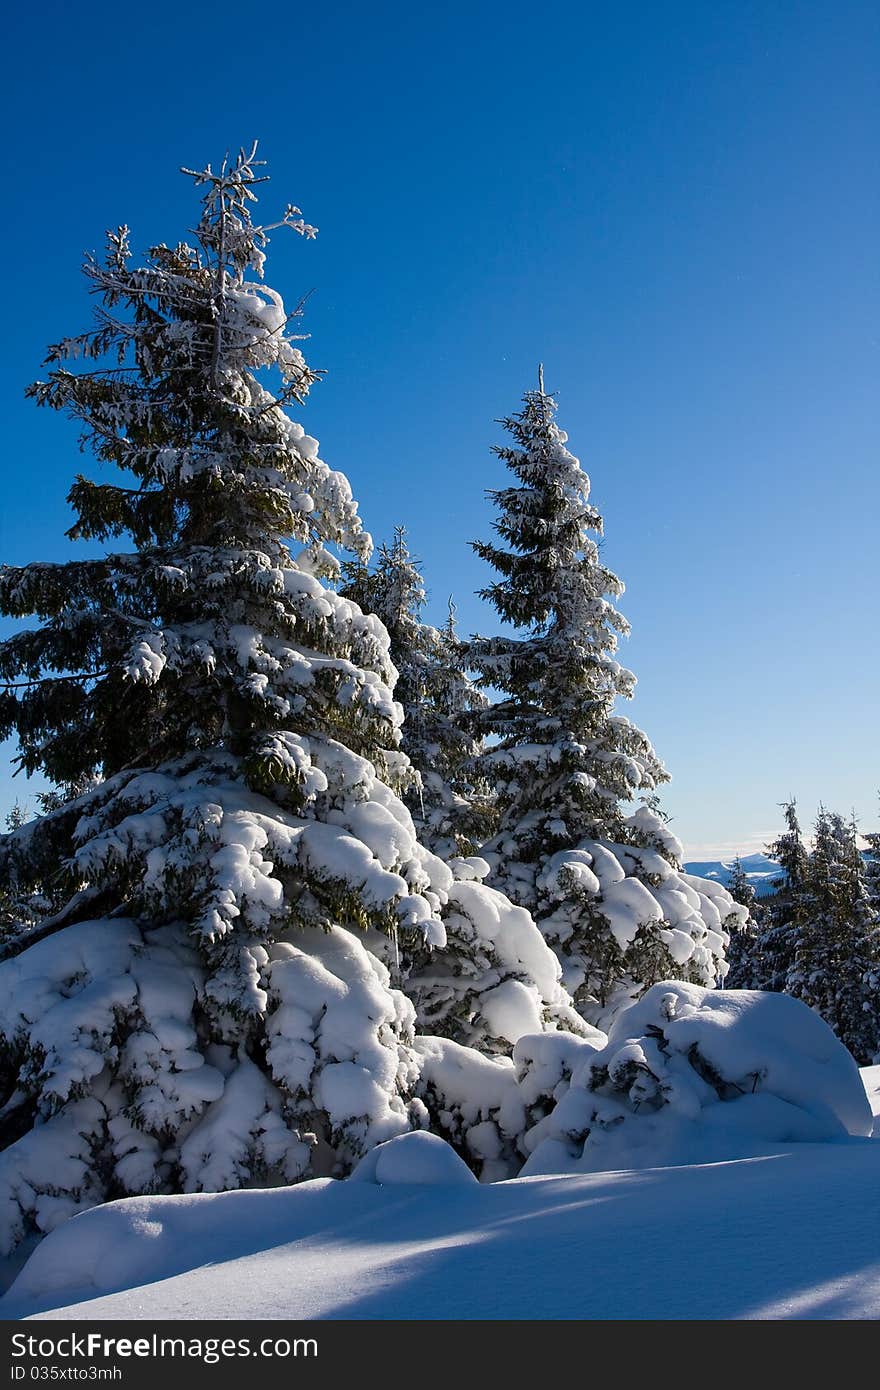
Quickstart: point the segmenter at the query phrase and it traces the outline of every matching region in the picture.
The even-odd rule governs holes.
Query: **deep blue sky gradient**
[[[49,341],[84,328],[90,307],[78,269],[82,250],[101,247],[104,227],[129,221],[135,248],[182,236],[195,219],[194,191],[177,172],[258,136],[273,178],[261,209],[269,219],[291,198],[321,230],[317,242],[275,237],[266,279],[292,302],[310,287],[308,360],[329,372],[300,416],[330,465],[346,471],[377,540],[406,523],[431,591],[430,615],[440,620],[453,590],[464,632],[493,629],[494,617],[472,594],[489,576],[466,542],[489,534],[492,512],[483,490],[504,483],[495,418],[514,409],[540,361],[606,522],[605,559],[628,584],[622,606],[634,627],[622,656],[640,678],[632,713],[674,774],[664,801],[692,853],[756,847],[779,825],[778,801],[795,793],[808,821],[818,801],[878,821],[878,304],[880,12],[873,3],[671,0],[662,4],[529,3],[318,5],[151,4],[148,14],[96,2],[80,8],[55,2],[10,13],[4,76],[7,324],[0,345],[6,451],[0,507],[0,557],[11,564],[68,555],[66,489],[81,460],[70,425],[22,400]],[[0,809],[29,788],[10,781],[0,764]]]

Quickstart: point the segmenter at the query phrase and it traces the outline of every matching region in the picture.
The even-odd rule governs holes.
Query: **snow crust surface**
[[[880,1262],[873,1219],[880,1168],[880,1146],[872,1140],[781,1147],[759,1158],[714,1164],[453,1186],[404,1186],[318,1179],[285,1189],[126,1199],[77,1216],[43,1241],[0,1306],[5,1318],[44,1316],[61,1320],[235,1318],[394,1319],[679,1319],[876,1318],[880,1313]]]

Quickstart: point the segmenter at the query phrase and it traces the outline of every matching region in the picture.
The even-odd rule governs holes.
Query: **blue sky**
[[[674,777],[663,800],[692,855],[757,847],[781,824],[777,804],[794,793],[808,822],[818,801],[878,821],[877,462],[879,11],[872,3],[591,3],[402,5],[240,5],[152,4],[147,15],[110,5],[17,7],[6,21],[7,326],[0,347],[6,451],[0,512],[0,557],[10,563],[66,557],[67,487],[81,460],[70,425],[22,400],[48,342],[85,327],[90,305],[77,269],[84,249],[101,247],[105,227],[128,221],[136,248],[182,236],[194,220],[193,190],[177,171],[259,136],[273,178],[262,206],[268,218],[291,198],[321,230],[317,242],[275,238],[266,279],[291,301],[310,288],[308,360],[329,372],[301,416],[329,464],[347,472],[376,539],[406,523],[439,620],[453,591],[464,631],[492,629],[493,617],[472,594],[489,576],[466,542],[489,534],[492,512],[483,492],[505,479],[489,448],[541,361],[606,523],[605,560],[628,584],[622,606],[634,628],[622,655],[640,679],[630,714],[645,728]],[[0,807],[29,788],[10,782],[2,760]]]

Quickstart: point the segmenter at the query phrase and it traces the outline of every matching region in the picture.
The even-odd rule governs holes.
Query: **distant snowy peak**
[[[778,863],[761,852],[741,857],[741,863],[749,881],[758,896],[764,896],[772,891],[774,881],[782,875],[782,869]],[[719,882],[724,887],[729,887],[733,872],[734,859],[728,860],[689,862],[684,866],[688,873]]]

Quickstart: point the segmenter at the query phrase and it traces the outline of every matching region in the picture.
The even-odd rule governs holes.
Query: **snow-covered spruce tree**
[[[794,918],[794,952],[786,973],[784,990],[808,1003],[823,1017],[861,1065],[869,1064],[880,1051],[880,914],[872,907],[865,880],[865,864],[859,849],[855,822],[821,808],[816,822],[814,840]]]
[[[773,883],[773,891],[763,903],[760,927],[749,945],[749,949],[736,960],[725,983],[734,988],[760,989],[778,992],[785,991],[787,975],[795,954],[799,924],[802,919],[801,898],[805,891],[809,857],[804,843],[795,800],[792,798],[782,806],[786,828],[767,848],[767,855],[778,863],[782,872]]]
[[[835,813],[819,809],[811,851],[805,847],[793,801],[784,806],[787,829],[767,850],[785,871],[767,905],[738,985],[794,995],[818,1011],[861,1064],[871,1061],[880,1048],[880,915],[871,900],[855,825]]]
[[[472,772],[479,745],[472,729],[472,713],[485,707],[489,701],[469,680],[463,664],[463,649],[455,631],[454,606],[450,604],[449,618],[442,630],[421,621],[427,595],[419,563],[409,550],[405,528],[397,527],[391,544],[381,545],[371,567],[359,559],[343,563],[344,585],[341,592],[367,612],[378,616],[389,634],[391,658],[399,674],[394,693],[404,712],[401,746],[419,777],[405,794],[421,840],[443,858],[472,853],[484,837],[488,823],[487,788],[473,780]]]
[[[487,707],[488,701],[467,679],[451,607],[446,628],[437,629],[420,620],[426,597],[420,566],[409,550],[404,528],[397,528],[392,545],[382,545],[371,567],[361,559],[345,562],[343,594],[380,618],[390,637],[390,655],[399,673],[394,695],[404,710],[401,746],[419,778],[404,793],[421,841],[450,862],[455,876],[441,911],[446,935],[445,949],[439,953],[412,939],[396,959],[407,993],[415,1005],[420,1031],[496,1056],[509,1056],[519,1037],[557,1026],[582,1035],[586,1032],[561,984],[559,966],[527,911],[481,881],[489,866],[472,853],[488,824],[488,789],[473,776],[479,746],[472,730],[473,714]],[[442,1103],[429,1105],[433,1116],[457,1108],[445,1094]],[[479,1059],[464,1059],[459,1050],[456,1064],[481,1071]],[[429,1101],[440,1091],[430,1082]],[[445,1078],[455,1069],[448,1067],[441,1072]]]
[[[9,863],[0,883],[0,947],[7,936],[17,936],[23,928],[34,927],[50,909],[50,900],[43,885],[31,881],[21,887],[14,863]],[[19,830],[28,820],[28,809],[17,800],[6,817],[6,830],[13,832]]]
[[[728,972],[725,978],[725,985],[729,988],[748,988],[752,968],[750,958],[756,938],[758,928],[755,916],[756,892],[743,866],[741,859],[738,854],[732,864],[730,880],[727,886],[733,901],[746,909],[748,914],[745,920],[730,923],[730,938],[726,953]]]
[[[727,888],[733,900],[751,911],[754,905],[756,897],[755,889],[750,881],[739,854],[734,859],[731,869],[731,875]]]
[[[880,830],[865,833],[863,837],[867,844],[865,876],[866,887],[872,904],[876,910],[880,911]]]
[[[413,1009],[365,943],[401,933],[443,943],[438,913],[452,874],[417,842],[410,815],[391,787],[406,777],[386,632],[330,586],[339,570],[328,543],[365,556],[370,548],[346,479],[319,460],[317,442],[285,413],[317,379],[303,358],[280,294],[261,283],[268,228],[252,225],[250,212],[261,177],[253,152],[193,176],[204,197],[193,244],[158,245],[133,266],[126,227],[109,234],[106,260],[86,259],[85,275],[100,304],[94,329],[51,348],[49,376],[29,389],[36,402],[71,415],[100,461],[120,468],[117,481],[74,481],[72,539],[131,536],[135,548],[93,559],[1,570],[0,612],[38,622],[0,645],[0,734],[19,737],[21,766],[79,794],[0,840],[0,875],[14,862],[20,888],[64,871],[64,903],[48,920],[7,935],[0,973],[0,1085],[6,1149],[0,1158],[0,1240],[4,1248],[94,1202],[129,1193],[223,1188],[345,1170],[372,1144],[425,1121],[424,1105],[414,1099]],[[297,209],[289,206],[278,226],[311,236]],[[282,384],[274,397],[264,383],[271,368]]]
[[[4,953],[2,944],[6,937],[20,942],[25,932],[34,930],[47,918],[60,911],[67,903],[69,896],[69,880],[63,864],[55,857],[41,855],[33,833],[39,822],[32,820],[28,806],[17,801],[5,819],[7,832],[18,832],[7,838],[2,851],[2,874],[0,878],[0,959]],[[79,785],[70,785],[37,793],[36,802],[41,814],[53,811],[82,793],[96,779],[88,777]]]
[[[481,732],[494,740],[479,760],[482,773],[495,788],[498,830],[483,851],[493,870],[490,882],[532,912],[562,963],[564,981],[588,1021],[601,1024],[646,984],[678,974],[701,984],[713,984],[723,971],[724,919],[737,910],[723,888],[679,873],[681,848],[657,812],[654,790],[667,776],[644,733],[614,711],[616,699],[631,696],[636,679],[615,658],[618,639],[629,627],[614,605],[624,585],[601,561],[597,541],[603,521],[589,500],[589,481],[554,420],[556,405],[539,376],[539,390],[525,392],[522,411],[503,422],[514,443],[494,450],[516,475],[516,485],[490,493],[500,513],[494,526],[502,543],[474,542],[474,550],[502,576],[481,592],[518,634],[472,640],[467,659],[480,687],[503,693],[480,717]],[[640,794],[645,804],[632,812],[631,800]]]

